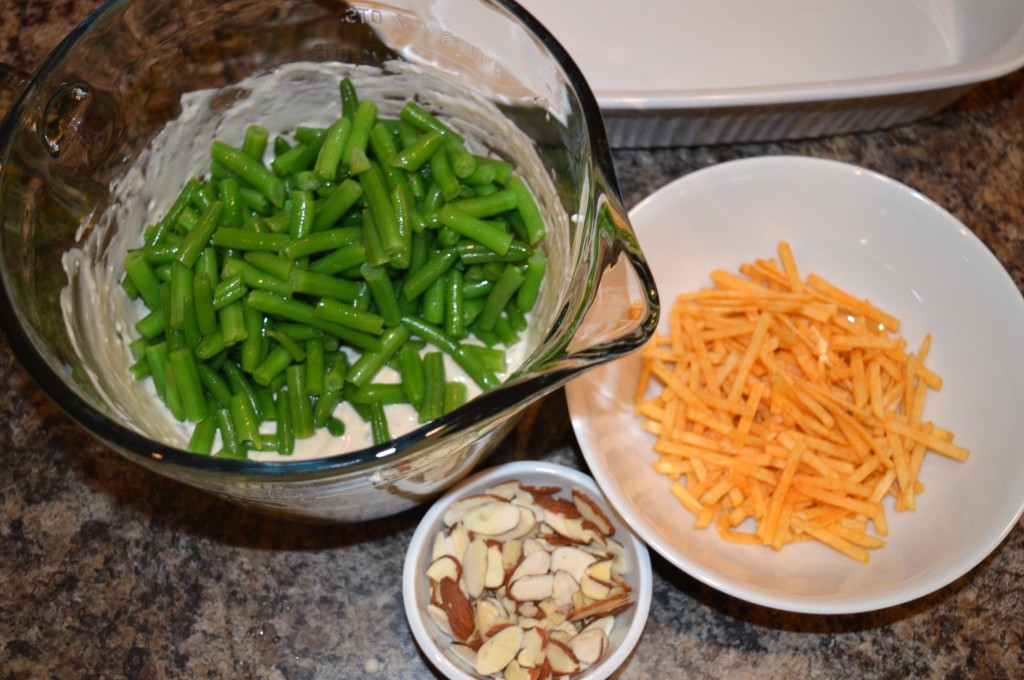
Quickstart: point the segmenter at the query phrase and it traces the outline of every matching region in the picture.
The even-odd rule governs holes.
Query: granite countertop
[[[170,677],[335,678],[368,675],[396,680],[434,675],[412,638],[402,610],[400,575],[405,550],[422,510],[354,526],[297,526],[260,516],[140,469],[87,435],[47,399],[13,358],[6,339],[0,339],[0,464],[6,471],[0,484],[0,678],[159,678]],[[1024,678],[1024,529],[1018,525],[989,558],[949,587],[910,604],[863,615],[804,616],[752,606],[706,587],[654,555],[655,599],[643,638],[620,675],[624,678],[862,677],[867,678]],[[678,176],[728,159],[773,154],[795,154],[847,161],[879,171],[923,192],[961,219],[991,248],[1020,288],[1024,285],[1024,73],[1015,73],[979,87],[953,107],[925,121],[892,130],[796,142],[614,152],[614,159],[625,201],[629,206]],[[29,70],[98,3],[93,0],[0,0],[0,61]],[[487,464],[538,457],[585,468],[570,426],[564,395],[559,391],[532,408]]]

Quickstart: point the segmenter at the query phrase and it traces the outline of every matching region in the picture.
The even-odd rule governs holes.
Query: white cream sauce
[[[151,380],[134,381],[128,371],[132,361],[128,345],[135,339],[134,323],[148,312],[143,303],[130,300],[120,287],[126,251],[141,245],[144,228],[166,212],[187,178],[204,174],[209,166],[209,147],[214,138],[240,146],[246,126],[256,123],[285,136],[300,125],[327,126],[340,115],[339,80],[348,74],[363,98],[377,102],[381,117],[396,117],[404,103],[415,94],[443,117],[446,113],[465,123],[458,128],[476,153],[496,149],[515,163],[533,189],[549,223],[549,279],[559,263],[568,261],[567,229],[557,225],[568,218],[558,207],[555,190],[529,139],[491,104],[457,88],[453,84],[404,64],[389,68],[384,78],[379,69],[338,64],[293,63],[263,75],[251,77],[226,90],[205,90],[188,93],[181,100],[181,115],[156,136],[124,175],[111,184],[111,206],[94,220],[85,222],[79,236],[80,247],[67,252],[62,261],[69,280],[60,300],[67,330],[94,386],[108,408],[126,424],[155,439],[184,449],[194,426],[176,421],[155,393]],[[326,457],[365,447],[372,442],[370,427],[345,403],[335,413],[346,425],[345,436],[333,437],[324,429],[311,438],[297,441],[295,454],[286,458],[273,453],[250,453],[252,459],[291,460]],[[525,339],[507,351],[508,369],[502,379],[522,365],[539,341],[538,328],[547,328],[555,294],[551,286],[545,286]],[[407,405],[386,407],[391,434],[395,437],[418,427],[416,412]],[[470,397],[480,393],[473,382],[446,356],[447,378],[467,383]],[[398,382],[398,374],[385,367],[374,382]]]

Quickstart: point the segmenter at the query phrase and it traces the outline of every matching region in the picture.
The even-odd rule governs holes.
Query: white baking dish
[[[581,67],[602,107],[613,146],[634,147],[707,144],[811,137],[896,126],[928,116],[962,96],[975,84],[1007,74],[1024,64],[1024,3],[1019,0],[633,0],[628,4],[581,0],[519,0],[522,4],[554,33]]]

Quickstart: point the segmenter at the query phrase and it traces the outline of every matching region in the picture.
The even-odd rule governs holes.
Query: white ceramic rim
[[[646,546],[615,513],[593,478],[577,470],[559,464],[542,461],[516,461],[484,470],[466,479],[433,504],[421,520],[409,544],[404,562],[402,584],[404,605],[408,622],[420,649],[432,664],[450,680],[478,680],[480,676],[469,673],[443,653],[428,631],[425,611],[418,599],[418,594],[425,590],[422,555],[432,546],[434,537],[442,523],[443,514],[454,500],[480,491],[502,481],[519,479],[527,483],[538,484],[530,478],[551,478],[545,483],[557,483],[563,486],[575,486],[586,492],[602,505],[618,528],[615,536],[635,557],[637,575],[631,582],[635,598],[633,623],[620,644],[603,660],[585,672],[573,675],[573,680],[605,680],[622,665],[637,644],[647,622],[653,591],[653,577],[649,553]]]

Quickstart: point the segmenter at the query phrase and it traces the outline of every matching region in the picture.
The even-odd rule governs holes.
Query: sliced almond
[[[598,661],[603,655],[608,643],[608,639],[603,630],[599,628],[593,628],[579,633],[569,641],[569,646],[577,660],[583,664],[592,665]]]
[[[520,617],[533,618],[538,617],[542,612],[535,601],[519,601],[516,612]],[[538,577],[529,577],[533,579]]]
[[[484,588],[494,589],[500,587],[505,581],[505,569],[503,559],[501,546],[497,544],[491,544],[487,546],[486,561],[486,565],[484,577]]]
[[[590,577],[609,585],[613,583],[613,569],[614,559],[608,559],[595,562],[587,567],[586,572]]]
[[[503,533],[494,536],[495,539],[503,542],[522,538],[531,533],[535,528],[537,524],[537,518],[536,514],[531,508],[515,505],[519,514],[519,520],[515,527]]]
[[[580,513],[583,518],[593,523],[604,536],[610,536],[614,535],[616,530],[614,525],[596,502],[583,492],[574,488],[572,492],[573,504]]]
[[[551,554],[551,571],[563,570],[569,573],[576,582],[580,581],[588,568],[599,560],[596,556],[575,546],[562,546],[554,549]]]
[[[427,567],[426,574],[433,582],[438,583],[445,577],[450,578],[454,581],[458,582],[462,574],[462,569],[460,564],[455,558],[450,555],[443,555],[436,559]]]
[[[588,574],[585,574],[580,582],[580,590],[586,597],[592,600],[602,600],[608,597],[611,592],[611,587],[606,583],[600,581],[592,577]]]
[[[443,578],[439,584],[441,603],[441,607],[447,615],[449,624],[453,637],[461,641],[466,641],[473,633],[475,629],[475,619],[472,605],[457,583],[449,578]]]
[[[453,527],[444,543],[444,553],[452,556],[461,563],[464,558],[465,552],[470,541],[469,533],[463,524],[459,523]]]
[[[453,501],[443,516],[443,521],[446,526],[451,527],[461,521],[466,511],[474,507],[498,500],[505,500],[500,497],[489,493],[482,493],[469,496]]]
[[[531,680],[529,673],[514,659],[505,667],[503,674],[503,680]]]
[[[503,543],[501,550],[503,568],[507,571],[512,569],[519,562],[523,555],[523,542],[517,539],[513,539]]]
[[[573,606],[573,595],[581,589],[579,584],[568,571],[562,569],[553,572],[552,598],[557,610],[564,612],[568,612]]]
[[[522,602],[535,602],[546,599],[552,596],[553,582],[553,575],[546,573],[541,574],[527,575],[512,581],[508,589],[509,596],[515,600]]]
[[[575,543],[584,544],[591,542],[593,540],[593,536],[591,532],[584,528],[582,519],[578,518],[572,518],[561,514],[546,512],[544,518],[544,522],[555,532],[561,536]]]
[[[515,568],[509,578],[508,582],[512,583],[526,576],[542,575],[548,573],[551,564],[552,554],[544,550],[537,550],[525,555]]]
[[[535,536],[527,537],[523,542],[523,555],[525,556],[540,551],[549,551],[549,546],[540,540]]]
[[[557,514],[567,518],[572,518],[574,519],[582,517],[573,502],[563,498],[545,494],[538,494],[534,496],[534,504],[543,509],[545,518],[550,514]]]
[[[500,672],[515,658],[521,646],[524,633],[523,629],[517,626],[509,626],[484,642],[477,652],[474,665],[475,671],[482,675],[488,675]]]
[[[532,627],[525,630],[521,647],[516,659],[521,667],[526,668],[533,668],[541,664],[545,657],[545,649],[547,645],[547,637],[543,630],[539,627]]]
[[[444,549],[446,534],[443,532],[438,532],[434,538],[432,546],[431,561],[433,561],[444,555]]]
[[[606,636],[610,636],[612,631],[614,628],[615,616],[603,616],[593,620],[585,626],[581,632],[597,628],[603,631]]]
[[[622,594],[587,604],[580,607],[570,612],[568,620],[574,622],[596,617],[610,616],[620,612],[632,605],[627,595]]]
[[[470,532],[487,536],[495,536],[509,531],[516,528],[520,521],[520,508],[506,501],[492,501],[469,509],[464,513],[461,524]]]
[[[564,643],[552,638],[546,648],[545,655],[554,673],[565,675],[574,673],[579,670],[579,662],[574,655],[570,647]]]
[[[482,634],[500,623],[508,621],[507,611],[496,598],[486,598],[477,602],[475,612],[475,624],[476,630]]]
[[[485,587],[488,565],[488,553],[489,549],[483,538],[475,537],[470,543],[466,551],[462,566],[463,584],[468,596],[473,599],[480,597]]]
[[[488,488],[487,493],[504,499],[508,501],[516,497],[517,493],[520,489],[520,485],[518,480],[511,480]]]

